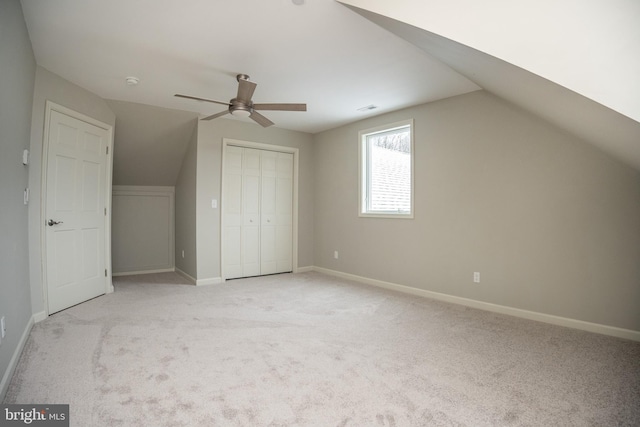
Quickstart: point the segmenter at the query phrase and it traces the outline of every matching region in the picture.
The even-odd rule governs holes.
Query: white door
[[[293,154],[263,151],[262,155],[261,228],[261,259],[262,265],[261,274],[268,274],[292,271],[292,262],[293,186]]]
[[[223,253],[225,278],[228,279],[292,271],[293,221],[293,154],[256,149],[227,146],[225,152],[225,169],[222,205],[224,214]]]
[[[243,216],[242,237],[242,253],[243,277],[257,276],[261,274],[260,263],[260,203],[259,195],[260,187],[260,168],[261,158],[259,149],[243,149],[242,163],[243,167],[242,172],[242,212]]]
[[[224,220],[223,242],[222,246],[224,262],[224,269],[226,278],[237,278],[243,276],[242,259],[242,226],[243,222],[242,211],[242,160],[243,148],[228,146],[225,151],[222,204]]]
[[[106,213],[105,208],[107,149],[109,141],[109,131],[51,109],[48,133],[48,152],[46,162],[45,238],[46,262],[45,268],[47,287],[48,310],[51,314],[105,293],[106,289],[105,232]]]
[[[223,244],[226,278],[236,278],[260,275],[260,202],[259,198],[260,186],[260,151],[253,149],[245,149],[237,147],[227,147],[225,154],[225,170],[223,196],[224,222],[224,240]]]
[[[274,152],[265,151],[261,153],[262,164],[261,177],[261,187],[260,202],[262,210],[261,215],[261,240],[260,244],[261,270],[261,274],[272,274],[277,272],[276,251],[276,191],[277,180],[276,171],[276,165],[278,153]]]

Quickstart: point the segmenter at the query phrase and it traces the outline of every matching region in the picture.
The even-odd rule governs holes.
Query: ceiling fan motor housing
[[[229,111],[232,115],[245,117],[249,117],[252,114],[253,110],[250,104],[248,105],[233,98],[230,102]]]

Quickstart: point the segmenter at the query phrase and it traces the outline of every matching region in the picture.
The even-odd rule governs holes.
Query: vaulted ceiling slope
[[[156,186],[174,186],[181,167],[183,157],[197,124],[197,113],[168,109],[123,101],[107,100],[109,106],[116,115],[113,181],[113,185]]]
[[[640,76],[640,56],[633,53],[640,51],[640,3],[621,0],[599,3],[597,10],[592,10],[595,2],[564,2],[561,8],[558,3],[538,2],[529,10],[521,9],[529,2],[518,2],[516,9],[500,0],[478,3],[463,0],[449,4],[427,0],[400,0],[392,3],[375,0],[340,0],[355,11],[375,23],[410,42],[467,77],[483,88],[549,121],[589,142],[640,171]],[[568,31],[573,24],[583,31],[563,38],[556,24],[563,18],[566,24],[564,30]],[[543,37],[531,38],[531,26],[538,26],[537,34],[551,29],[552,40]],[[584,46],[593,41],[593,31],[597,35],[603,34],[604,39],[591,45],[592,50],[584,53]],[[601,25],[585,26],[584,22],[574,22],[586,17],[593,21],[601,18]],[[459,7],[466,4],[464,15],[453,13],[452,7]],[[554,19],[536,20],[542,13],[551,14]],[[606,14],[601,8],[621,8]],[[581,60],[573,64],[577,51]],[[512,63],[494,55],[510,58]],[[434,28],[448,37],[429,30]],[[483,51],[469,45],[482,46]],[[595,70],[588,67],[602,65]],[[532,72],[532,68],[545,76]],[[460,43],[449,36],[465,42]],[[525,28],[514,27],[514,23]]]

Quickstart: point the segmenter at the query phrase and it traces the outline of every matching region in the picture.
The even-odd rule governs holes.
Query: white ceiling
[[[417,47],[394,35],[333,0],[307,0],[299,7],[290,0],[190,0],[181,1],[135,0],[22,0],[23,10],[38,65],[106,99],[132,102],[208,115],[224,110],[224,106],[175,98],[175,92],[227,102],[237,91],[236,73],[246,73],[258,84],[253,99],[257,103],[280,102],[307,102],[308,112],[264,112],[278,127],[314,133],[377,114],[481,89],[477,85]],[[125,79],[132,75],[140,79],[138,86],[127,86]],[[372,104],[379,107],[375,110],[363,113],[357,109]]]
[[[461,0],[338,0],[343,3],[425,30],[492,56],[542,77],[640,122],[640,9],[640,1],[636,0]]]
[[[515,65],[452,40],[394,19],[354,7],[353,9],[373,22],[419,47],[432,56],[439,59],[466,76],[473,76],[473,80],[485,90],[520,107],[586,141],[612,156],[640,171],[640,122],[607,107],[585,96]]]

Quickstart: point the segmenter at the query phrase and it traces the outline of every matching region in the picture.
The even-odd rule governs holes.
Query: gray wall
[[[164,186],[113,186],[112,201],[112,266],[113,274],[138,274],[174,270],[174,187]]]
[[[201,280],[216,279],[221,277],[220,256],[220,203],[217,209],[211,209],[211,198],[220,201],[221,189],[221,172],[222,140],[226,138],[299,148],[299,204],[298,267],[313,266],[313,224],[314,220],[313,197],[313,154],[312,135],[273,127],[265,128],[255,124],[227,119],[217,119],[210,121],[200,121],[198,131],[197,180],[197,279]]]
[[[174,186],[176,181],[189,139],[196,125],[197,114],[195,113],[123,101],[107,100],[107,104],[117,117],[117,125],[115,129],[115,146],[113,164],[113,185],[158,186]]]
[[[196,237],[197,233],[196,226],[196,177],[198,128],[196,124],[194,129],[184,157],[182,163],[175,187],[175,268],[195,279],[197,276]],[[184,251],[184,259],[182,256],[182,251]]]
[[[115,116],[105,101],[96,95],[38,66],[36,70],[36,75],[32,114],[31,131],[31,148],[32,158],[29,170],[29,184],[31,191],[31,201],[29,207],[29,264],[30,272],[32,309],[34,314],[44,312],[42,266],[40,229],[41,219],[41,206],[40,199],[41,195],[43,134],[46,102],[48,100],[112,126],[115,126]]]
[[[640,172],[617,161],[590,145],[499,99],[481,91],[436,102],[366,120],[316,135],[314,145],[315,175],[315,266],[427,290],[521,309],[640,331]],[[415,220],[361,218],[357,217],[358,161],[358,130],[410,118],[415,118]],[[481,272],[481,284],[473,284],[473,271]],[[339,260],[333,259],[334,249],[340,252]]]
[[[36,65],[19,0],[1,0],[0,5],[0,86],[0,197],[2,204],[0,211],[0,316],[5,316],[7,333],[0,346],[0,377],[3,387],[7,385],[7,368],[32,315],[30,300],[28,257],[28,232],[27,207],[23,203],[23,190],[28,187],[28,169],[34,166],[22,166],[22,154],[24,149],[29,149],[30,137],[31,113]],[[0,392],[0,402],[5,391],[4,387]]]

